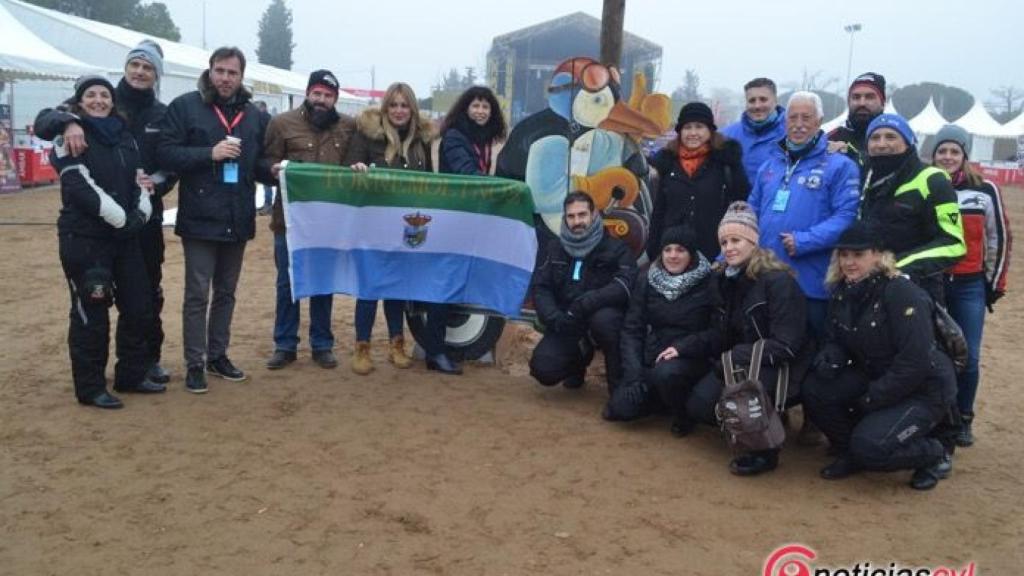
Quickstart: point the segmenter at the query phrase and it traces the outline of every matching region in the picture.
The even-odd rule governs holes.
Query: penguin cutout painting
[[[565,60],[556,67],[547,87],[548,108],[526,118],[513,129],[498,161],[498,175],[524,180],[530,188],[537,216],[551,234],[559,234],[562,220],[562,202],[568,193],[578,191],[588,193],[604,216],[605,225],[611,234],[626,241],[637,256],[642,253],[647,239],[648,223],[652,202],[647,183],[648,167],[640,145],[641,140],[660,137],[671,125],[671,103],[668,95],[648,93],[644,76],[638,72],[634,78],[630,100],[622,101],[619,70],[589,58],[578,57]]]

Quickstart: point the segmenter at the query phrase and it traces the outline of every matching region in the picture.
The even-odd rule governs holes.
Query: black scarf
[[[916,155],[916,149],[910,145],[902,154],[891,155],[869,156],[867,164],[869,174],[868,187],[874,187],[881,184],[902,169],[910,159],[912,155]]]
[[[87,131],[101,143],[107,146],[115,146],[120,142],[122,133],[125,127],[124,122],[119,116],[115,115],[100,118],[83,114],[81,118]]]
[[[334,107],[331,107],[326,110],[319,109],[314,106],[307,100],[302,103],[306,110],[309,121],[316,131],[323,131],[328,129],[341,119]]]
[[[479,147],[482,147],[493,140],[493,138],[487,125],[481,126],[474,121],[464,112],[454,123],[454,128],[459,131],[468,138],[471,142]]]
[[[156,100],[155,92],[153,89],[145,90],[139,90],[133,87],[122,78],[116,88],[116,100],[118,109],[127,114],[129,118],[135,118],[140,112],[152,106]]]

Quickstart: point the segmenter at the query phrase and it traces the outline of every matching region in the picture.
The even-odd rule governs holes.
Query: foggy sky
[[[670,92],[681,83],[686,68],[697,70],[705,96],[716,86],[739,90],[744,82],[756,76],[768,76],[784,87],[800,81],[805,69],[839,81],[828,88],[833,92],[846,83],[850,36],[842,29],[846,23],[861,23],[864,29],[854,37],[853,75],[871,70],[884,74],[892,86],[932,81],[959,86],[983,101],[990,99],[989,89],[1002,85],[1024,86],[1020,25],[1024,18],[1024,3],[1019,0],[934,0],[929,3],[905,0],[626,0],[626,30],[663,46],[659,91]],[[387,0],[380,2],[285,0],[294,13],[294,70],[304,74],[321,66],[335,71],[344,87],[370,88],[370,67],[375,67],[378,90],[397,80],[409,82],[421,98],[429,95],[430,88],[451,67],[475,66],[482,78],[492,37],[580,10],[600,18],[601,0],[515,0],[499,2],[484,0]],[[238,45],[255,61],[258,21],[270,0],[206,0],[206,46]],[[202,0],[165,0],[186,44],[202,45]]]

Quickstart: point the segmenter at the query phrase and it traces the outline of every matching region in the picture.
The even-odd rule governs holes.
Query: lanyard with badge
[[[798,166],[802,157],[786,169],[781,187],[777,190],[772,207],[773,212],[783,212],[786,210],[790,196],[790,181]]]
[[[232,137],[232,133],[235,127],[237,127],[245,115],[244,111],[238,113],[230,124],[221,110],[218,106],[214,105],[213,108],[228,137]],[[239,163],[235,160],[229,160],[223,164],[223,183],[237,184],[239,180]]]

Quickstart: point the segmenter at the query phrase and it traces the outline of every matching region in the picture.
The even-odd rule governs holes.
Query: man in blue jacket
[[[856,218],[859,199],[859,169],[846,155],[827,152],[827,139],[820,128],[823,114],[821,98],[811,92],[795,92],[789,101],[786,116],[787,136],[777,143],[774,153],[758,172],[748,201],[757,213],[761,232],[760,244],[773,251],[796,270],[798,282],[806,297],[809,328],[816,337],[822,338],[828,300],[828,296],[824,282],[832,250],[840,235]]]
[[[785,109],[777,104],[777,87],[771,79],[761,77],[751,80],[744,86],[745,108],[740,120],[724,128],[721,132],[727,137],[740,143],[743,155],[743,164],[749,182],[753,182],[761,165],[769,158],[779,142],[786,134]]]

